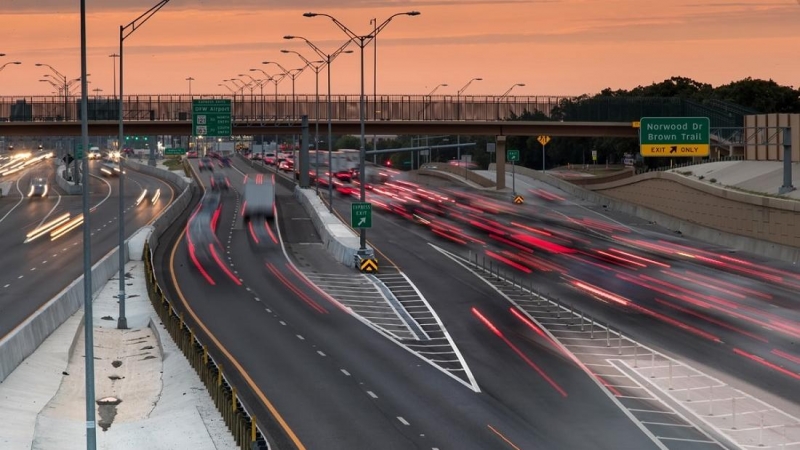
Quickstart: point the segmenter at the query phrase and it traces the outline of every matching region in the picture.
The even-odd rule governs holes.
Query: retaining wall
[[[800,260],[800,202],[739,192],[687,179],[680,175],[667,172],[651,172],[627,179],[585,188],[529,168],[517,167],[518,173],[552,185],[583,200],[604,205],[610,210],[630,214],[691,237],[713,244],[753,253],[770,258],[795,263]]]

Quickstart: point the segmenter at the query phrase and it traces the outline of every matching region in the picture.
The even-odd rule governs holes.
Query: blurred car
[[[118,176],[121,172],[119,164],[115,163],[111,161],[105,161],[100,168],[101,173],[105,176]]]
[[[35,177],[31,179],[29,192],[27,197],[46,197],[48,190],[48,185],[46,179],[41,177]]]
[[[228,191],[230,187],[229,181],[221,172],[216,172],[211,175],[210,182],[211,187],[213,191],[221,190]]]
[[[187,151],[186,156],[188,158],[194,159],[198,158],[198,152],[194,150],[189,150],[191,151]]]
[[[230,157],[225,156],[221,158],[220,161],[223,167],[231,167],[232,163],[232,161]]]
[[[199,171],[202,171],[201,172],[205,170],[212,171],[214,170],[214,166],[213,162],[210,158],[206,157],[205,157],[200,160],[199,165]]]
[[[88,153],[88,159],[93,160],[101,159],[102,157],[102,155],[100,151],[98,150],[93,150]]]
[[[243,217],[246,223],[254,219],[264,219],[262,220],[272,219],[274,215],[275,195],[275,187],[271,177],[265,177],[259,176],[247,182],[244,188]]]
[[[292,160],[282,160],[278,165],[279,170],[286,171],[284,172],[289,172],[293,170],[294,168],[294,164]]]
[[[208,151],[205,155],[209,158],[220,159],[221,157],[221,156],[218,152],[212,151]]]

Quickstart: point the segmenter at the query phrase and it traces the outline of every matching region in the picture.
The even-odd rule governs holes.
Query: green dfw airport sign
[[[228,137],[232,135],[232,111],[230,99],[195,99],[192,103],[192,136]]]

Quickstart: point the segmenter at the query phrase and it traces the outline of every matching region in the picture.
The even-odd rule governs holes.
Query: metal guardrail
[[[692,160],[684,163],[667,166],[663,166],[655,168],[636,168],[636,175],[650,172],[660,172],[708,163],[730,161],[743,161],[747,159],[743,156],[726,156],[728,157],[702,159],[697,161]]]
[[[247,409],[238,395],[236,389],[225,376],[222,364],[217,362],[208,352],[208,348],[185,321],[183,315],[174,308],[157,281],[152,262],[152,256],[148,242],[144,249],[144,262],[148,295],[155,310],[175,343],[198,374],[241,450],[269,450],[270,447],[255,418]]]

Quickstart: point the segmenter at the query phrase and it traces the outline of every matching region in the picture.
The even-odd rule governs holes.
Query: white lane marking
[[[408,283],[428,308],[434,319],[443,333],[445,338],[449,343],[458,360],[465,371],[470,383],[469,387],[475,392],[477,393],[481,392],[476,380],[470,370],[467,364],[455,343],[452,339],[444,325],[441,321],[438,315],[428,302],[427,300],[408,277],[405,273],[401,272],[400,274]],[[463,381],[454,376],[452,377],[466,385]]]
[[[299,338],[298,339],[302,340],[306,340],[305,339],[302,335],[297,334],[299,335],[295,335]]]
[[[7,284],[3,287],[6,288],[7,288],[11,285],[9,284]]]
[[[21,279],[25,276],[23,275],[21,275],[17,278],[20,279]]]
[[[22,192],[19,186],[19,183],[20,179],[17,179],[16,184],[16,188],[20,195],[20,199],[1,219],[0,217],[0,222],[4,221],[24,200],[25,197]]]
[[[397,415],[397,419],[403,424],[407,426],[410,426],[410,423],[403,418],[404,417],[398,416]]]
[[[344,369],[340,369],[340,370],[343,374],[347,376],[351,376],[351,375],[348,371]]]
[[[286,326],[287,324],[283,321],[279,321],[279,322],[282,326]]]
[[[374,399],[377,399],[378,397],[374,392],[370,391],[366,391],[368,395]]]
[[[100,202],[93,206],[93,207],[89,209],[92,210],[99,208],[104,202],[108,200],[111,195],[112,188],[110,183],[108,181],[101,177],[95,176],[97,175],[90,174],[90,176],[99,180],[103,182],[107,185],[108,189],[108,193],[107,194]]]
[[[324,357],[327,355],[323,352],[318,350],[317,352],[320,356]]]

